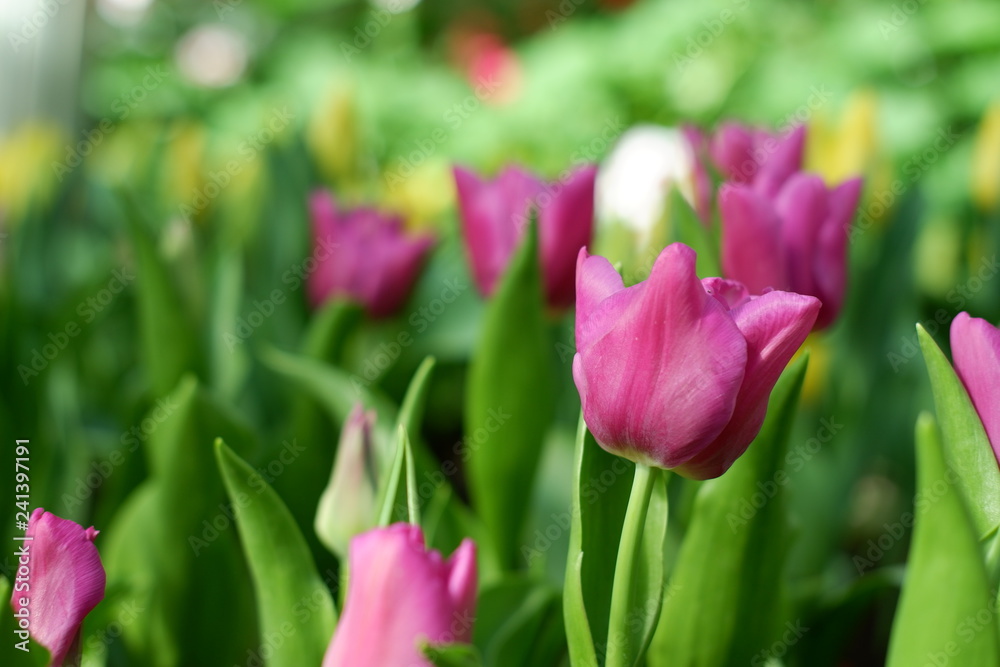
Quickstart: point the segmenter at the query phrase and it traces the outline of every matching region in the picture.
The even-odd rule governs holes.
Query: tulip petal
[[[751,182],[758,168],[751,155],[754,143],[751,131],[746,127],[737,123],[724,123],[717,130],[709,145],[709,152],[713,161],[728,180],[741,184],[747,184]]]
[[[768,198],[775,196],[780,190],[787,180],[802,168],[805,143],[805,126],[797,126],[782,138],[778,139],[769,135],[765,141],[770,142],[777,142],[773,152],[767,152],[765,145],[764,150],[768,153],[757,176],[753,181],[754,189]]]
[[[722,266],[726,276],[741,282],[754,294],[762,293],[766,288],[787,289],[785,252],[781,243],[782,229],[781,221],[772,204],[749,187],[726,185],[720,190],[719,201],[722,225]]]
[[[830,212],[827,189],[821,178],[813,174],[799,173],[790,178],[778,195],[774,205],[780,218],[784,223],[782,227],[788,283],[784,288],[799,293],[819,296],[814,274],[814,264],[819,244],[820,232]]]
[[[603,307],[599,307],[614,294],[625,290],[622,278],[606,258],[596,255],[590,256],[586,248],[581,248],[578,254],[576,277],[576,300],[577,314],[575,334],[577,349],[581,349],[587,346],[595,331],[599,336],[611,325],[607,324],[608,317],[617,317],[624,306],[613,308],[609,304]],[[630,290],[630,295],[635,292],[634,286]]]
[[[741,304],[730,312],[746,341],[747,347],[746,370],[731,419],[713,444],[707,447],[677,470],[679,474],[696,479],[714,478],[725,472],[746,449],[759,432],[765,418],[770,394],[782,371],[809,334],[821,307],[818,298],[788,292],[773,291]]]
[[[594,222],[594,192],[597,169],[595,165],[588,165],[573,172],[552,198],[546,205],[541,207],[539,218],[539,239],[547,303],[554,308],[565,308],[573,305],[575,294],[575,273],[579,249],[588,245],[592,238]],[[539,201],[545,196],[539,194]]]
[[[731,417],[737,392],[743,380],[747,345],[734,322],[719,301],[707,294],[695,274],[695,252],[681,244],[671,244],[659,254],[648,281],[618,292],[598,305],[590,326],[599,321],[602,309],[618,310],[606,331],[587,332],[578,342],[578,355],[574,360],[574,377],[581,394],[585,421],[599,443],[609,451],[643,463],[671,469],[695,455],[716,438]]]
[[[453,168],[463,235],[465,239],[469,262],[474,280],[483,294],[490,295],[502,270],[504,262],[513,250],[516,241],[512,232],[494,221],[496,209],[505,210],[503,203],[493,191],[492,187],[471,171],[460,167]]]
[[[1000,461],[1000,330],[984,319],[971,317],[962,311],[954,319],[951,326],[950,337],[955,369],[966,388],[981,419],[994,451]]]
[[[820,232],[817,251],[814,263],[814,280],[817,287],[816,295],[821,299],[823,306],[816,324],[817,329],[825,328],[835,320],[842,308],[847,279],[847,242],[850,230],[850,224],[856,212],[862,185],[862,179],[852,179],[841,184],[829,193],[829,212]]]
[[[13,592],[12,605],[16,614],[24,605],[29,609],[32,620],[30,631],[32,638],[51,652],[51,665],[60,666],[67,657],[87,614],[104,598],[106,577],[98,552],[93,542],[98,532],[93,527],[86,529],[72,521],[60,518],[37,507],[30,517],[26,536],[34,539],[24,542],[29,548],[29,589],[25,592]],[[20,603],[25,597],[28,602],[27,606]]]
[[[423,535],[419,527],[406,524],[395,524],[384,528],[370,531],[351,540],[349,561],[350,573],[349,587],[342,617],[323,661],[323,667],[368,667],[398,665],[430,667],[430,663],[420,654],[421,642],[444,643],[467,640],[471,636],[475,581],[474,546],[463,542],[450,561],[444,561],[438,552],[426,550]]]

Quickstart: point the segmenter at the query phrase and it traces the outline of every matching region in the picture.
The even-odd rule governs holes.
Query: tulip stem
[[[631,667],[629,656],[637,655],[641,648],[629,647],[630,636],[626,629],[632,603],[635,580],[634,572],[643,553],[641,548],[647,513],[658,470],[637,462],[628,505],[626,511],[615,568],[610,607],[609,627],[605,667]]]

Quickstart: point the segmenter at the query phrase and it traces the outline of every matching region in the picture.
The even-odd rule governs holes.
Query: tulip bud
[[[372,438],[376,417],[374,411],[365,412],[362,405],[357,403],[350,414],[342,430],[330,481],[320,499],[315,521],[315,530],[323,544],[340,557],[346,557],[349,543],[352,538],[376,525],[376,504],[378,485],[375,451]]]
[[[840,312],[846,288],[847,239],[851,221],[855,213],[861,189],[861,179],[851,180],[829,190],[818,176],[799,172],[787,180],[774,197],[767,196],[753,187],[744,185],[726,185],[720,190],[719,201],[722,223],[722,267],[726,276],[741,282],[754,294],[761,294],[767,289],[785,290],[818,297],[824,306],[816,323],[817,330],[829,326]]]
[[[348,592],[342,616],[323,662],[323,667],[371,667],[380,666],[433,667],[420,651],[421,644],[467,643],[471,640],[475,608],[477,577],[474,542],[466,538],[448,560],[443,560],[438,552],[426,550],[421,528],[407,524],[395,524],[384,528],[376,529],[354,538],[350,544]]]
[[[587,426],[603,449],[642,464],[669,469],[696,480],[721,476],[746,449],[763,424],[769,395],[786,364],[807,336],[821,307],[817,298],[773,290],[754,298],[741,283],[714,278],[699,281],[695,273],[695,251],[677,242],[662,250],[647,280],[627,288],[607,259],[580,251],[577,282],[576,343],[573,371]]]
[[[315,307],[334,297],[346,297],[362,303],[373,317],[386,317],[395,313],[409,296],[433,240],[430,236],[409,237],[403,234],[401,219],[369,208],[338,211],[332,197],[326,192],[316,191],[310,201],[314,240],[314,269],[308,275],[309,296]]]
[[[106,577],[98,552],[93,542],[99,532],[92,527],[86,529],[72,521],[60,518],[37,507],[30,516],[22,548],[28,553],[20,556],[18,573],[11,600],[16,619],[25,619],[31,638],[47,649],[51,655],[50,667],[58,667],[68,660],[75,664],[79,650],[79,635],[81,626],[88,613],[104,598]]]
[[[785,136],[733,123],[726,123],[720,127],[710,142],[709,152],[714,163],[728,181],[753,186],[755,190],[767,196],[773,196],[790,177],[802,168],[805,142],[805,126],[795,127]]]
[[[972,318],[965,312],[961,312],[954,319],[951,326],[950,337],[955,370],[969,394],[973,404],[982,421],[988,438],[1000,461],[1000,330],[981,318]]]
[[[538,210],[538,228],[541,262],[546,301],[555,310],[573,305],[576,252],[591,241],[593,226],[595,167],[591,165],[569,172],[563,180],[547,184],[520,168],[509,166],[492,182],[484,181],[470,171],[459,167],[454,169],[464,239],[473,276],[481,292],[486,296],[491,295],[527,228],[532,207]]]

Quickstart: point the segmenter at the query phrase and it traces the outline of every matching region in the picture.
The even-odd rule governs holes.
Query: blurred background
[[[834,329],[811,339],[812,359],[789,472],[797,534],[790,570],[793,603],[811,628],[787,664],[876,665],[883,659],[908,538],[878,541],[913,506],[913,423],[932,401],[912,325],[921,321],[944,348],[951,317],[963,310],[997,323],[1000,317],[996,254],[1000,243],[1000,4],[991,1],[593,0],[5,0],[0,7],[0,418],[7,452],[17,438],[32,439],[32,504],[110,532],[157,463],[145,443],[163,435],[154,411],[183,381],[195,382],[226,416],[226,426],[204,428],[205,468],[213,466],[208,445],[220,431],[246,429],[246,457],[265,465],[292,439],[309,445],[303,463],[272,481],[308,534],[341,423],[322,410],[315,390],[277,352],[300,350],[315,318],[296,279],[311,251],[306,201],[311,189],[327,186],[346,205],[369,203],[403,214],[409,228],[432,231],[441,240],[402,317],[363,325],[341,345],[345,371],[361,376],[380,346],[409,331],[415,342],[374,375],[381,390],[397,401],[425,353],[439,358],[423,438],[444,458],[459,439],[464,376],[483,305],[468,275],[458,234],[451,166],[456,162],[489,173],[515,161],[551,179],[580,163],[605,161],[631,127],[644,126],[622,157],[629,169],[600,186],[598,229],[618,218],[638,227],[661,215],[668,185],[688,170],[676,153],[676,127],[689,122],[707,129],[728,118],[781,129],[808,124],[807,166],[834,183],[860,173],[866,185],[851,244],[851,286],[844,315]],[[540,474],[534,523],[543,527],[568,506],[570,442],[579,408],[566,349],[555,343],[552,365],[560,370],[560,418]],[[190,634],[178,665],[245,661],[246,632],[210,655],[211,631]],[[559,586],[566,546],[559,542],[529,569]],[[111,664],[128,664],[141,642],[109,639],[96,654]],[[452,280],[459,299],[441,313],[418,315]],[[130,626],[116,606],[91,627]],[[5,499],[0,512],[4,535],[14,534],[13,511]],[[190,464],[191,489],[216,472]],[[310,536],[322,570],[334,562]],[[572,321],[563,321],[554,335],[569,344]],[[10,476],[4,474],[0,493],[13,495]]]

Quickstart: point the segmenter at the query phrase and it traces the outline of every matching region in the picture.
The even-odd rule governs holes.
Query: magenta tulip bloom
[[[677,242],[661,251],[647,280],[627,288],[607,259],[580,251],[577,281],[576,341],[573,375],[581,398],[586,425],[603,448],[635,462],[672,470],[692,479],[719,477],[745,451],[762,426],[770,393],[781,372],[807,336],[821,307],[816,298],[775,290],[753,298],[742,284],[717,278],[699,280],[695,273],[695,251]]]
[[[343,613],[323,662],[323,667],[433,667],[423,656],[419,647],[423,644],[467,643],[471,641],[475,604],[477,577],[475,544],[467,538],[447,561],[437,551],[426,551],[423,535],[419,527],[406,524],[395,524],[388,527],[372,530],[353,539],[350,546],[348,591]]]
[[[802,169],[805,138],[805,126],[798,126],[784,136],[734,123],[725,123],[715,133],[708,148],[711,159],[727,181],[749,185],[765,196],[774,196],[784,183],[794,174]]]
[[[104,598],[106,577],[98,552],[93,543],[98,531],[91,527],[86,529],[72,521],[60,518],[37,507],[30,516],[25,540],[20,548],[28,550],[26,556],[19,552],[19,566],[13,589],[11,603],[21,628],[27,627],[31,637],[51,653],[51,666],[58,667],[78,653],[80,628],[87,614]]]
[[[571,172],[563,181],[546,184],[531,174],[517,167],[507,166],[493,182],[484,181],[470,171],[456,166],[454,170],[463,233],[472,274],[482,295],[491,296],[513,253],[525,232],[531,206],[537,207],[541,263],[546,301],[551,308],[560,309],[572,306],[575,290],[576,255],[580,248],[590,243],[594,224],[594,189],[597,166],[589,165]]]
[[[971,317],[962,311],[953,320],[950,332],[950,339],[955,370],[969,394],[973,404],[981,419],[990,442],[997,457],[1000,461],[1000,330],[984,319]]]
[[[816,323],[816,329],[826,328],[835,320],[842,307],[846,287],[847,231],[856,211],[862,183],[860,179],[850,180],[832,189],[827,188],[819,176],[801,173],[791,177],[772,199],[748,186],[724,185],[719,196],[722,225],[722,266],[726,277],[742,282],[755,295],[769,288],[790,291],[818,297],[824,304]]]
[[[310,200],[310,211],[313,225],[315,270],[308,275],[308,289],[311,302],[317,307],[332,297],[345,297],[361,303],[373,317],[386,317],[395,313],[408,298],[433,240],[430,236],[406,236],[402,229],[402,220],[397,216],[385,214],[371,208],[338,211],[331,195],[324,191],[315,191]]]

